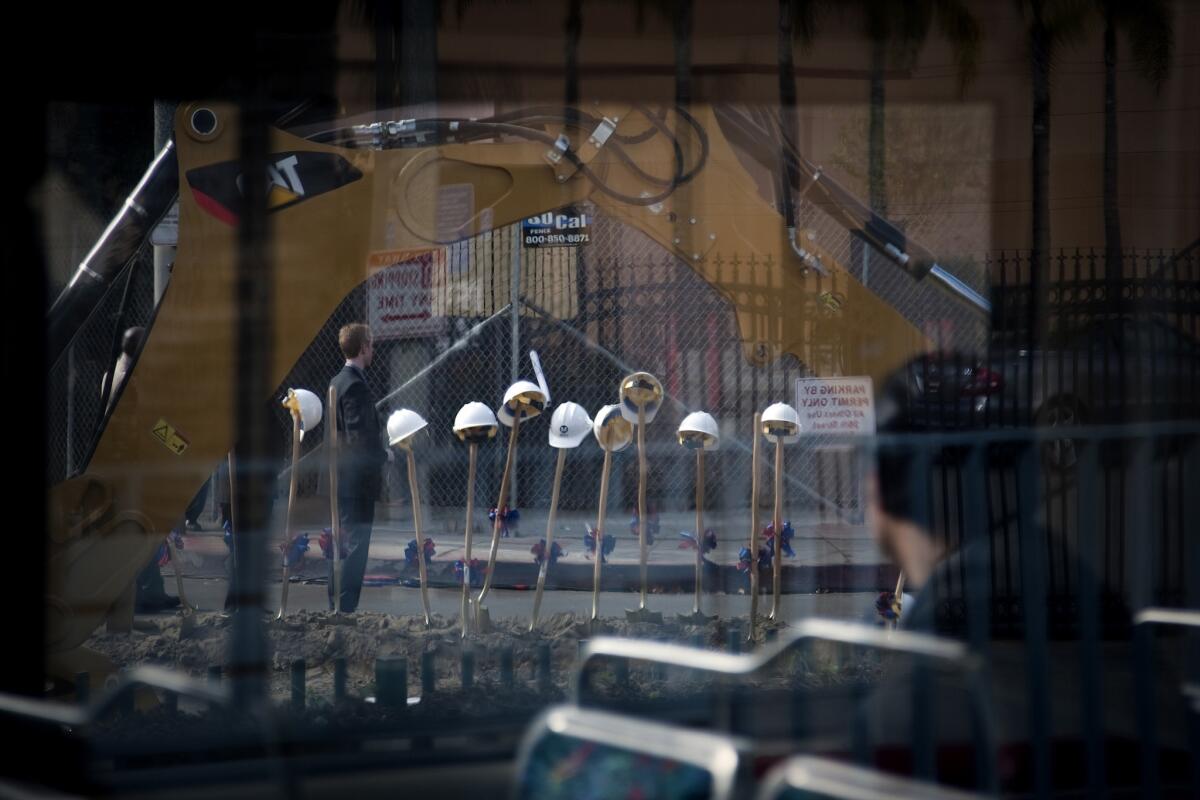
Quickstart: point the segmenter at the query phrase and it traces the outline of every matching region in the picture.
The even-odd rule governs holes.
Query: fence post
[[[1101,612],[1100,608],[1098,571],[1101,565],[1100,524],[1097,498],[1101,496],[1098,477],[1099,470],[1098,445],[1095,441],[1084,441],[1079,447],[1077,491],[1078,511],[1077,535],[1078,541],[1079,577],[1078,581],[1081,647],[1080,652],[1081,671],[1080,692],[1083,728],[1086,732],[1086,760],[1089,796],[1100,796],[1105,782],[1103,731],[1103,699],[1101,691],[1099,667],[1101,657],[1099,645]]]
[[[520,285],[523,249],[522,234],[522,225],[519,221],[512,226],[512,257],[510,295],[510,353],[511,361],[510,378],[513,383],[519,380],[521,355],[520,334]],[[510,478],[509,508],[518,508],[518,479],[519,469],[515,463]]]
[[[1034,795],[1048,798],[1052,787],[1049,745],[1050,718],[1049,672],[1046,621],[1046,599],[1044,529],[1037,529],[1035,511],[1038,499],[1039,449],[1033,440],[1021,444],[1017,463],[1018,485],[1018,533],[1021,585],[1021,600],[1027,650],[1028,699],[1030,740],[1033,751]]]
[[[1123,534],[1130,547],[1130,567],[1129,594],[1132,612],[1136,613],[1153,605],[1153,537],[1158,535],[1158,530],[1147,530],[1151,489],[1151,442],[1140,437],[1132,442],[1133,452],[1127,480],[1129,493]],[[1141,790],[1146,797],[1159,796],[1158,749],[1156,719],[1153,658],[1153,626],[1143,624],[1133,626],[1133,657],[1136,715],[1141,758]]]

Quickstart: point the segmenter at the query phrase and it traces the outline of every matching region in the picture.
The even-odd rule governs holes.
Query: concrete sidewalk
[[[784,557],[782,583],[785,593],[881,591],[895,586],[896,567],[884,563],[866,527],[793,518],[795,558]],[[694,513],[660,514],[658,536],[648,555],[648,580],[655,591],[691,591],[694,583],[694,549],[681,549],[679,531],[694,528]],[[718,548],[705,556],[705,584],[710,590],[735,592],[748,587],[748,576],[737,569],[739,550],[749,544],[749,512],[705,514],[705,525],[718,533]],[[514,535],[500,540],[493,586],[522,588],[536,584],[537,568],[530,549],[545,535],[546,511],[542,509],[523,510]],[[554,539],[566,552],[548,572],[547,588],[592,590],[593,562],[583,543],[585,524],[595,525],[595,513],[559,512]],[[379,505],[372,535],[368,572],[392,576],[401,581],[416,577],[417,569],[405,566],[405,547],[415,536],[410,519],[388,519],[390,508]],[[464,553],[463,528],[465,509],[435,508],[426,510],[426,534],[437,548],[429,574],[431,586],[457,585],[452,566]],[[618,542],[602,568],[602,589],[623,592],[640,586],[639,547],[627,513],[609,515],[609,532]],[[317,543],[328,509],[311,502],[298,505],[295,515],[297,533],[309,533],[310,547],[302,567],[292,573],[306,578],[323,577],[329,569]],[[219,530],[185,534],[184,556],[193,568],[208,572],[221,569],[228,552]],[[472,556],[486,565],[493,529],[485,511],[476,514]],[[272,540],[268,564],[277,569],[282,538]],[[768,514],[760,515],[763,526],[771,521]],[[770,571],[763,570],[763,580],[770,582]]]

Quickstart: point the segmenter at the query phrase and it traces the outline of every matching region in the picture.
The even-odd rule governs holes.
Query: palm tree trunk
[[[1030,290],[1030,335],[1036,341],[1041,339],[1046,329],[1047,299],[1045,295],[1049,261],[1050,222],[1048,205],[1049,185],[1050,111],[1049,81],[1050,59],[1050,38],[1043,19],[1043,0],[1033,0],[1033,21],[1031,27],[1032,85],[1033,100],[1032,155],[1032,233],[1029,286]]]
[[[872,210],[881,217],[885,217],[887,212],[885,168],[885,96],[884,71],[886,66],[887,44],[885,39],[881,38],[873,41],[870,72],[869,118],[869,200]]]
[[[400,12],[400,33],[398,39],[399,90],[398,94],[401,105],[407,106],[437,102],[437,69],[438,63],[437,40],[437,25],[438,5],[435,0],[411,0],[398,5]]]
[[[690,76],[692,56],[692,35],[693,21],[692,0],[680,0],[676,3],[675,14],[674,44],[675,64],[675,98],[676,104],[685,108],[690,106],[691,94]]]
[[[797,161],[791,154],[791,146],[798,148],[798,127],[796,110],[797,96],[793,47],[795,24],[792,0],[779,0],[779,20],[777,46],[781,132],[783,139],[780,152],[779,182],[776,189],[778,203],[786,225],[795,225],[796,221],[792,199],[793,189],[799,186]]]
[[[572,107],[579,103],[578,70],[578,49],[582,27],[581,0],[570,0],[566,22],[566,40],[565,63],[566,84],[565,89],[565,106]]]
[[[1105,19],[1104,45],[1105,85],[1104,113],[1105,117],[1103,180],[1103,200],[1106,256],[1105,261],[1105,272],[1108,302],[1115,311],[1119,303],[1122,277],[1122,250],[1118,195],[1118,141],[1116,77],[1117,55],[1116,28],[1112,13],[1108,12]]]
[[[390,108],[396,104],[397,68],[395,63],[397,50],[395,26],[393,19],[394,9],[391,3],[382,3],[375,12],[374,23],[375,45],[375,102],[376,112]]]

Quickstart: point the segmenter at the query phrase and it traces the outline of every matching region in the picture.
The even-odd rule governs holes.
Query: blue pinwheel
[[[485,569],[480,564],[478,559],[472,558],[470,564],[470,569],[471,579],[470,584],[473,588],[482,586]],[[453,567],[456,580],[461,586],[464,576],[466,563],[461,559],[455,561]]]
[[[652,508],[648,513],[646,536],[648,545],[653,545],[656,538],[660,530],[660,526],[659,515]],[[630,527],[631,534],[635,537],[639,536],[639,515],[635,512],[631,518]]]
[[[308,534],[303,533],[297,535],[286,545],[281,547],[284,559],[284,566],[289,568],[298,565],[303,559],[305,554],[309,548],[309,538]]]
[[[783,553],[789,557],[795,557],[795,553],[791,544],[795,531],[789,519],[784,523],[782,531],[781,548]],[[775,535],[774,522],[767,524],[763,531],[764,540],[769,543],[772,551],[774,551],[774,545],[773,540]]]
[[[679,532],[680,541],[679,545],[679,549],[694,549],[701,547],[703,553],[707,553],[715,549],[717,545],[717,537],[715,531],[711,529],[706,529],[701,543],[697,541],[695,534],[689,531],[683,531]]]
[[[417,562],[418,546],[417,541],[414,537],[407,545],[405,551],[405,559],[408,567],[413,567],[417,566]],[[424,538],[424,558],[426,565],[431,565],[433,557],[436,551],[434,541],[429,538]]]
[[[890,622],[898,620],[901,612],[901,603],[893,591],[884,591],[880,592],[875,602],[875,607],[877,612],[881,618]]]
[[[539,542],[533,545],[530,550],[534,557],[534,562],[540,566],[546,558],[546,543],[545,539],[540,539]],[[549,559],[549,564],[554,565],[565,552],[558,542],[554,542],[550,548]]]
[[[517,523],[520,517],[520,513],[518,509],[510,509],[506,504],[499,509],[493,508],[489,511],[488,519],[494,524],[497,517],[497,513],[499,513],[501,522],[501,536],[507,539],[510,535],[515,536],[519,536],[517,529]]]
[[[597,532],[588,525],[586,530],[584,540],[585,547],[592,558],[595,556],[596,546]],[[610,535],[603,535],[601,557],[603,563],[607,561],[607,557],[615,548],[616,541],[614,536]]]

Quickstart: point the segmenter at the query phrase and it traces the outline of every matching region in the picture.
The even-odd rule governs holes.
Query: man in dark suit
[[[375,400],[365,377],[365,369],[370,365],[373,354],[371,332],[365,324],[355,323],[340,328],[338,339],[340,348],[346,359],[345,365],[330,383],[337,393],[338,477],[338,499],[341,534],[347,545],[347,554],[343,562],[340,609],[344,612],[354,612],[358,605],[367,559],[376,502],[381,486],[381,468],[392,456],[383,443]],[[335,608],[331,561],[329,599],[330,609]]]

